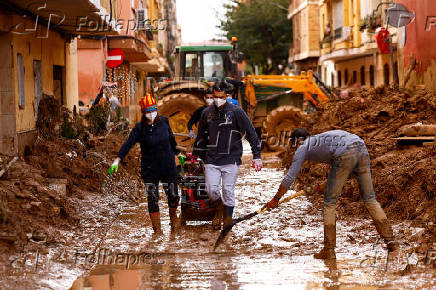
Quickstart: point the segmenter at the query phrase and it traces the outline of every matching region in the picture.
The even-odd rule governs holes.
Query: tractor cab
[[[176,71],[175,69],[176,78],[180,80],[197,80],[199,79],[207,81],[212,81],[221,80],[232,75],[232,70],[231,54],[233,46],[229,45],[211,45],[209,46],[184,46],[176,47],[175,53],[176,63]]]

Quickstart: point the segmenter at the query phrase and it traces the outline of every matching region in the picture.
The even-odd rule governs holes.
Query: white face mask
[[[147,119],[152,121],[153,122],[157,115],[157,111],[151,111],[153,112],[149,112],[145,114],[145,115]]]
[[[216,98],[214,98],[214,102],[217,107],[220,107],[226,103],[227,101],[226,99]]]
[[[209,106],[213,104],[214,103],[214,99],[210,98],[209,98],[205,100],[207,105]]]

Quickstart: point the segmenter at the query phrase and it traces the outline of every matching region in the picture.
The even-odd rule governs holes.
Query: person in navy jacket
[[[126,156],[129,151],[136,143],[140,143],[141,153],[141,176],[144,181],[146,187],[148,202],[148,209],[155,237],[162,234],[158,201],[159,199],[159,181],[163,184],[164,190],[167,196],[169,210],[171,229],[175,230],[178,226],[177,209],[179,201],[178,186],[178,173],[174,156],[180,153],[176,148],[177,144],[167,118],[158,114],[158,110],[155,99],[150,95],[148,95],[140,101],[141,109],[143,114],[141,122],[137,123],[131,132],[128,138],[120,149],[117,157],[109,170],[110,175],[118,171],[118,164]]]

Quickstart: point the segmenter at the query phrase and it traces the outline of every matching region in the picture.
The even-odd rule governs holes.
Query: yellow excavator
[[[285,142],[289,137],[293,129],[305,125],[309,117],[310,112],[314,111],[316,106],[329,101],[330,98],[333,94],[330,89],[321,82],[312,71],[308,71],[296,76],[266,75],[252,75],[242,78],[245,89],[240,91],[239,100],[245,110],[252,120],[255,127],[261,135],[264,142],[270,150],[284,150],[289,145]]]

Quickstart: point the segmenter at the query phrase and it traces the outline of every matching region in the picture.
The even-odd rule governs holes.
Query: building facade
[[[319,20],[319,12],[318,1],[308,0],[290,0],[289,11],[288,18],[292,21],[293,35],[294,35],[289,54],[289,62],[293,64],[295,70],[300,71],[312,70],[316,72],[318,65],[318,60],[320,55],[319,42],[320,29]]]
[[[36,137],[36,122],[39,102],[44,94],[54,96],[59,100],[61,104],[72,110],[74,106],[78,104],[78,84],[77,41],[76,36],[82,33],[75,30],[75,25],[77,17],[86,17],[95,22],[105,23],[104,19],[101,19],[99,13],[105,13],[105,9],[96,1],[79,0],[75,2],[60,0],[47,0],[44,4],[38,3],[26,3],[22,1],[3,1],[0,5],[0,50],[2,54],[0,62],[1,75],[0,86],[0,153],[10,155],[22,154],[26,146],[32,144]],[[92,32],[96,35],[100,32]]]
[[[363,86],[376,86],[393,84],[393,73],[398,74],[397,48],[397,37],[393,37],[394,61],[395,59],[394,70],[392,68],[389,54],[381,54],[377,46],[375,38],[375,29],[385,23],[385,11],[386,6],[382,6],[376,11],[381,0],[324,0],[319,3],[320,17],[320,45],[319,72],[323,81],[328,85],[336,87]],[[396,33],[396,28],[390,28],[390,33]]]
[[[138,105],[139,100],[147,93],[152,91],[152,83],[151,78],[157,78],[171,75],[171,71],[166,53],[169,45],[175,45],[174,41],[169,43],[167,35],[171,35],[174,27],[178,27],[175,16],[175,7],[165,3],[175,1],[151,0],[118,0],[113,2],[112,6],[114,10],[112,14],[113,22],[118,23],[117,35],[109,35],[103,38],[93,37],[82,37],[78,43],[79,75],[79,97],[85,105],[92,103],[98,93],[103,81],[116,82],[118,86],[110,92],[120,99],[122,116],[128,119],[132,125],[141,119],[141,115]],[[107,54],[110,49],[121,49],[125,58],[121,65],[115,68],[106,68]]]

